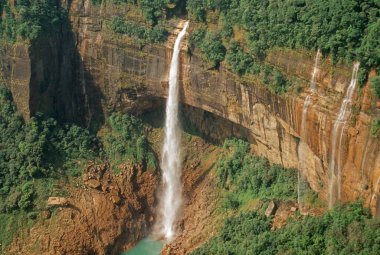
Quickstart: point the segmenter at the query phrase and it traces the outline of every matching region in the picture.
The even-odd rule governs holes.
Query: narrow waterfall
[[[342,169],[341,162],[342,164],[341,155],[341,149],[344,131],[347,121],[351,113],[351,104],[357,82],[357,77],[360,63],[355,63],[353,68],[352,77],[341,106],[336,120],[334,124],[332,133],[331,152],[329,168],[329,208],[332,208],[336,202],[340,200],[341,196],[341,173]]]
[[[300,134],[302,141],[298,147],[299,162],[298,181],[298,202],[300,211],[302,206],[303,200],[303,195],[304,187],[306,184],[305,176],[300,171],[304,172],[307,164],[311,162],[307,162],[305,150],[305,146],[307,145],[307,132],[306,127],[308,110],[311,103],[311,96],[317,92],[316,83],[316,76],[318,72],[318,63],[321,56],[320,48],[318,50],[315,59],[314,66],[310,83],[311,94],[306,97],[304,102],[302,115],[301,124]]]
[[[159,208],[160,219],[158,223],[160,227],[160,231],[167,241],[170,241],[175,235],[174,225],[177,215],[182,203],[181,165],[180,144],[180,138],[181,134],[178,122],[178,110],[179,98],[178,80],[179,74],[178,70],[179,64],[179,58],[181,42],[186,32],[188,25],[187,21],[179,34],[175,42],[171,63],[169,75],[169,91],[166,106],[165,135],[161,161],[161,168],[163,172],[162,180],[163,192],[161,196]]]

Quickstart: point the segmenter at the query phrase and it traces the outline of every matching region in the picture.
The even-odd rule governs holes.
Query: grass
[[[0,214],[0,222],[2,226],[2,230],[0,232],[0,254],[6,254],[7,249],[8,247],[12,242],[14,237],[21,228],[32,227],[35,222],[35,221],[28,218],[28,213],[24,211],[15,211],[15,212],[8,214],[3,214],[5,213]]]

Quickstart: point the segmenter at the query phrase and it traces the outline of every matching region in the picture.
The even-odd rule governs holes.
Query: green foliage
[[[221,61],[223,61],[225,56],[226,50],[223,44],[222,43],[220,35],[215,33],[209,32],[207,32],[203,42],[201,46],[201,51],[202,53],[211,64],[212,68],[218,66]]]
[[[293,221],[289,223],[283,228],[276,230],[271,230],[271,219],[264,216],[256,212],[245,213],[233,218],[227,218],[219,235],[212,238],[205,244],[190,254],[197,255],[228,254],[338,254],[363,254],[374,255],[380,253],[380,245],[378,239],[380,235],[380,223],[379,219],[371,219],[367,210],[363,209],[360,204],[356,203],[343,207],[339,207],[332,210],[321,217],[307,217],[300,221]]]
[[[233,41],[230,46],[227,52],[226,57],[227,64],[229,65],[232,70],[240,75],[242,75],[246,73],[252,68],[253,64],[253,59],[249,54],[244,52],[244,51],[238,42],[234,41]]]
[[[363,65],[366,67],[374,67],[378,68],[380,65],[380,48],[378,42],[379,42],[380,32],[380,28],[379,9],[378,9],[378,13],[377,15],[378,17],[377,22],[371,23],[369,25],[366,29],[366,31],[365,35],[362,40],[359,50],[359,55],[362,66]],[[378,8],[380,9],[380,4],[378,4]]]
[[[196,30],[192,33],[190,34],[189,38],[189,42],[192,47],[200,47],[205,37],[207,32],[206,28],[203,27]]]
[[[42,35],[46,36],[59,30],[66,16],[66,11],[63,10],[60,5],[60,1],[56,0],[34,0],[32,1],[26,0],[24,1],[15,1],[15,9],[13,9],[9,6],[9,2],[0,4],[5,13],[4,17],[0,18],[0,37],[12,42],[16,41],[17,37],[25,40],[35,40],[38,36]]]
[[[378,45],[378,39],[380,35],[380,20],[379,3],[373,0],[355,1],[354,0],[342,1],[330,0],[326,1],[304,0],[268,1],[254,0],[210,0],[206,1],[188,0],[187,7],[190,17],[198,21],[205,22],[210,11],[218,10],[225,21],[230,27],[235,25],[245,30],[247,46],[252,54],[259,59],[264,58],[266,50],[275,47],[304,48],[311,50],[321,48],[325,55],[329,53],[335,58],[349,63],[355,59],[360,61],[366,71],[370,67],[378,67],[380,62],[380,49]]]
[[[14,212],[10,214],[8,214],[0,213],[0,222],[2,230],[1,232],[0,230],[0,254],[7,254],[8,250],[8,246],[12,243],[14,235],[15,235],[20,228],[25,227],[31,226],[33,223],[32,219],[28,219],[28,213],[27,213],[23,211],[18,211],[20,212]]]
[[[0,85],[0,195],[6,203],[0,203],[0,211],[5,211],[9,212],[18,208],[25,209],[30,209],[33,205],[34,194],[33,187],[30,181],[35,179],[48,177],[80,168],[80,162],[95,158],[97,151],[96,141],[95,137],[91,136],[87,130],[74,125],[68,125],[64,127],[59,126],[55,120],[51,119],[45,119],[40,115],[33,117],[28,123],[24,123],[18,114],[14,105],[9,91],[4,86]]]
[[[203,28],[191,34],[190,41],[191,45],[200,48],[202,55],[211,65],[211,67],[218,67],[220,63],[225,58],[226,50],[221,40],[221,36],[219,34],[211,32],[206,32]]]
[[[297,184],[297,171],[286,169],[278,165],[270,165],[267,159],[249,154],[249,144],[243,140],[233,139],[227,139],[223,145],[228,151],[219,159],[217,166],[217,172],[220,185],[227,190],[231,191],[235,194],[228,195],[226,204],[236,207],[236,198],[243,197],[248,195],[252,198],[275,199],[279,199],[292,200],[296,199],[297,193],[296,182]]]
[[[102,2],[102,0],[91,0],[92,4],[96,5],[100,5]]]
[[[375,94],[379,99],[380,97],[380,76],[378,75],[376,76],[371,78],[370,80],[373,91],[374,89]]]
[[[373,120],[371,124],[370,132],[372,137],[376,138],[380,136],[380,118]]]
[[[137,23],[127,21],[120,17],[114,17],[109,24],[109,27],[113,32],[121,34],[125,34],[136,39],[140,39],[142,43],[156,43],[165,42],[169,33],[161,25],[157,25],[152,28],[147,28],[143,26],[136,24]]]
[[[165,18],[165,14],[166,8],[170,1],[168,0],[139,0],[140,6],[143,12],[146,19],[152,24],[157,24],[159,19]]]
[[[98,155],[98,144],[96,138],[89,133],[89,131],[75,125],[60,126],[54,119],[44,119],[39,113],[26,124],[19,116],[13,103],[11,94],[6,87],[0,84],[0,225],[3,230],[0,234],[0,252],[6,250],[18,228],[31,226],[38,215],[37,209],[44,208],[48,196],[54,195],[52,186],[55,181],[53,177],[69,174],[78,175],[89,160],[95,159]]]
[[[262,62],[255,62],[254,58],[248,53],[247,54],[237,41],[232,41],[227,51],[227,53],[223,45],[219,34],[208,32],[203,26],[190,34],[189,42],[191,46],[199,48],[203,57],[211,63],[212,67],[218,66],[221,61],[223,61],[225,55],[227,64],[232,71],[240,75],[251,74],[258,76],[261,82],[271,91],[278,94],[286,92],[289,87],[289,82],[280,70],[268,65],[264,64]]]
[[[119,170],[119,165],[128,160],[134,162],[139,162],[145,164],[150,168],[154,168],[156,165],[155,157],[143,132],[143,124],[139,119],[127,114],[118,114],[114,113],[108,120],[110,128],[105,137],[104,142],[104,149],[115,170]]]
[[[206,5],[205,1],[201,0],[187,0],[187,7],[186,7],[189,13],[190,17],[197,21],[201,21],[201,22],[206,20]]]
[[[22,184],[21,193],[22,191],[20,199],[18,202],[18,207],[21,209],[25,210],[30,209],[33,205],[33,201],[35,193],[34,187],[32,183],[29,182]]]

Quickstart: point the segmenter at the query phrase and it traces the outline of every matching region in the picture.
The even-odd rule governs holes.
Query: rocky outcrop
[[[112,174],[109,165],[94,165],[89,167],[84,175],[83,186],[80,181],[75,187],[68,187],[69,197],[50,198],[47,202],[51,208],[41,212],[41,219],[30,229],[24,229],[13,242],[7,254],[98,254],[118,254],[134,245],[137,241],[146,236],[154,220],[155,188],[158,183],[158,172],[145,169],[138,165],[127,165],[119,175]],[[96,187],[92,185],[96,181]]]

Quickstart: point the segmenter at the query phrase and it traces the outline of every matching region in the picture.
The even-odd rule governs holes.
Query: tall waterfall
[[[178,80],[179,74],[178,70],[179,62],[179,57],[181,42],[186,32],[188,26],[188,22],[186,22],[181,32],[179,33],[175,42],[171,63],[169,75],[169,91],[166,106],[165,135],[161,161],[161,168],[163,172],[163,176],[162,180],[163,190],[159,208],[161,217],[159,224],[161,233],[169,242],[174,236],[175,232],[174,225],[177,215],[182,203],[181,165],[180,144],[180,138],[181,134],[178,122],[178,110],[179,98]]]
[[[318,63],[321,56],[320,48],[318,50],[315,59],[314,66],[310,83],[311,94],[306,97],[304,102],[302,116],[300,134],[302,141],[298,147],[299,162],[298,181],[298,204],[301,211],[302,202],[303,194],[306,182],[304,175],[300,171],[305,171],[306,165],[311,163],[307,162],[306,155],[305,151],[307,143],[307,133],[306,126],[308,109],[311,103],[311,96],[317,92],[316,83],[316,76],[318,72]]]
[[[341,199],[341,173],[342,169],[341,162],[342,164],[341,156],[342,154],[341,149],[343,137],[345,126],[349,117],[351,113],[351,104],[357,82],[357,77],[360,63],[355,63],[353,68],[352,77],[344,98],[341,105],[339,113],[333,127],[332,135],[331,152],[329,168],[329,208],[332,208],[336,202]]]

